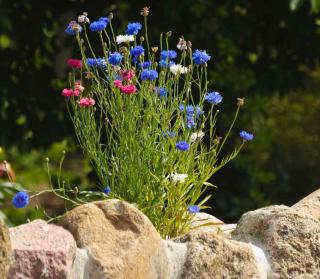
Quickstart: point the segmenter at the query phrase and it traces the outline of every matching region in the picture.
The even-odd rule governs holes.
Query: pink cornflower
[[[77,90],[82,93],[85,89],[84,85],[83,87],[81,81],[76,81],[75,84],[75,88],[73,89]]]
[[[72,89],[69,89],[65,88],[64,90],[63,88],[61,95],[64,97],[70,97],[74,95],[74,93]]]
[[[135,93],[136,91],[137,90],[135,85],[131,84],[123,86],[120,87],[120,88],[122,92],[123,93],[129,95]]]
[[[122,81],[120,80],[115,80],[114,82],[114,86],[117,86],[115,87],[121,88],[122,86]]]
[[[130,81],[135,75],[134,71],[130,70],[126,71],[121,71],[120,74],[123,79],[123,80]]]
[[[73,93],[73,97],[74,96],[76,97],[80,95],[80,91],[78,89],[74,89]]]
[[[78,68],[78,69],[82,68],[82,60],[74,59],[68,59],[67,62],[68,65],[73,68]]]
[[[80,106],[85,108],[86,107],[94,106],[95,104],[95,100],[91,98],[81,98],[79,102],[79,104]]]

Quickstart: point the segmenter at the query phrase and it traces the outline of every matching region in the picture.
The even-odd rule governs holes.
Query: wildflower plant
[[[245,142],[253,138],[247,132],[241,132],[242,142],[232,153],[224,158],[219,159],[220,153],[231,131],[243,102],[238,102],[234,119],[222,141],[217,137],[215,127],[219,111],[218,107],[223,98],[219,92],[209,92],[212,87],[207,78],[207,65],[212,58],[206,51],[192,50],[191,43],[180,38],[176,50],[170,48],[170,32],[160,35],[158,46],[153,46],[149,43],[147,21],[149,11],[147,7],[142,10],[143,24],[139,22],[129,23],[122,34],[116,35],[112,26],[113,16],[103,17],[90,23],[87,14],[80,16],[78,22],[73,21],[67,26],[66,33],[75,38],[81,53],[81,60],[69,60],[68,64],[73,68],[69,76],[69,87],[62,90],[79,143],[95,170],[99,179],[100,191],[106,198],[115,197],[133,203],[148,216],[163,237],[174,237],[188,231],[193,214],[203,209],[210,196],[203,197],[207,188],[214,186],[207,181],[220,169],[237,156]],[[88,36],[97,36],[100,41],[100,47],[93,49]],[[68,191],[56,191],[63,195]],[[98,196],[93,194],[92,201]]]

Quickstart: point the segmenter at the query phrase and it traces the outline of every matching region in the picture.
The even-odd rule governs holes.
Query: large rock
[[[70,233],[64,229],[55,225],[51,225],[42,220],[35,220],[35,221],[16,227],[10,229],[10,236],[12,244],[13,256],[8,278],[11,279],[36,279],[40,278],[53,279],[58,279],[70,278],[72,274],[72,267],[76,251],[76,245],[75,241]]]
[[[109,200],[92,203],[80,206],[68,212],[61,220],[60,224],[70,231],[75,238],[79,249],[78,252],[80,258],[76,260],[74,278],[106,279],[120,279],[124,278],[141,279],[164,279],[169,278],[165,244],[147,217],[131,204],[117,200],[111,199]]]
[[[6,226],[1,217],[0,219],[0,279],[4,279],[8,277],[7,276],[9,269],[10,262],[11,248],[9,234],[8,228]]]
[[[252,245],[227,239],[217,233],[210,231],[201,231],[201,230],[186,235],[179,240],[181,242],[187,244],[187,251],[186,260],[179,278],[188,279],[221,279],[226,278],[249,279],[257,279],[264,278],[260,271],[257,263],[255,254],[252,248]]]
[[[285,206],[272,206],[248,212],[241,217],[236,229],[232,232],[232,236],[237,240],[253,243],[263,249],[267,255],[271,268],[270,278],[293,279],[297,278],[302,279],[320,278],[320,225],[319,221],[311,216]]]
[[[317,219],[319,222],[320,220],[320,189],[318,189],[291,207],[294,209],[310,215]]]
[[[226,224],[222,221],[214,216],[211,215],[203,212],[200,212],[195,214],[191,222],[191,233],[199,231],[214,232],[222,235],[227,238],[231,238],[231,232],[236,228],[236,224]]]

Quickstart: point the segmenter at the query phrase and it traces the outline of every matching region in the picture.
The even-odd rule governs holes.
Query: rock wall
[[[320,279],[320,189],[291,207],[283,206],[272,206],[245,213],[237,224],[225,224],[220,220],[205,213],[195,214],[192,225],[192,229],[187,235],[171,240],[163,240],[145,215],[132,205],[125,202],[113,199],[82,205],[66,213],[57,225],[49,224],[42,220],[38,220],[13,228],[9,228],[12,250],[12,258],[8,230],[0,219],[0,278],[23,279],[51,278],[90,279],[199,279],[213,278],[222,279],[226,278],[245,279],[255,278],[304,279]]]

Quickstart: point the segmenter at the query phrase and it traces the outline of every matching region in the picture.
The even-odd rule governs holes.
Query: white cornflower
[[[192,133],[190,137],[190,141],[193,142],[195,142],[197,139],[198,135],[195,131],[195,133]]]
[[[132,35],[118,35],[116,38],[117,45],[118,44],[130,42],[133,42],[134,40],[134,36]]]
[[[169,176],[174,184],[178,183],[182,183],[186,181],[185,180],[188,178],[188,174],[182,174],[174,173]]]
[[[200,132],[196,132],[192,134],[191,133],[190,140],[191,142],[195,142],[196,140],[200,140],[204,137],[205,133],[202,131],[198,131]]]
[[[170,71],[175,75],[180,74],[186,74],[188,72],[188,68],[183,66],[180,64],[175,64],[177,65],[173,65],[170,67]]]
[[[86,16],[88,15],[85,11],[83,14],[78,16],[78,22],[81,23],[90,23],[90,21],[88,17]]]

